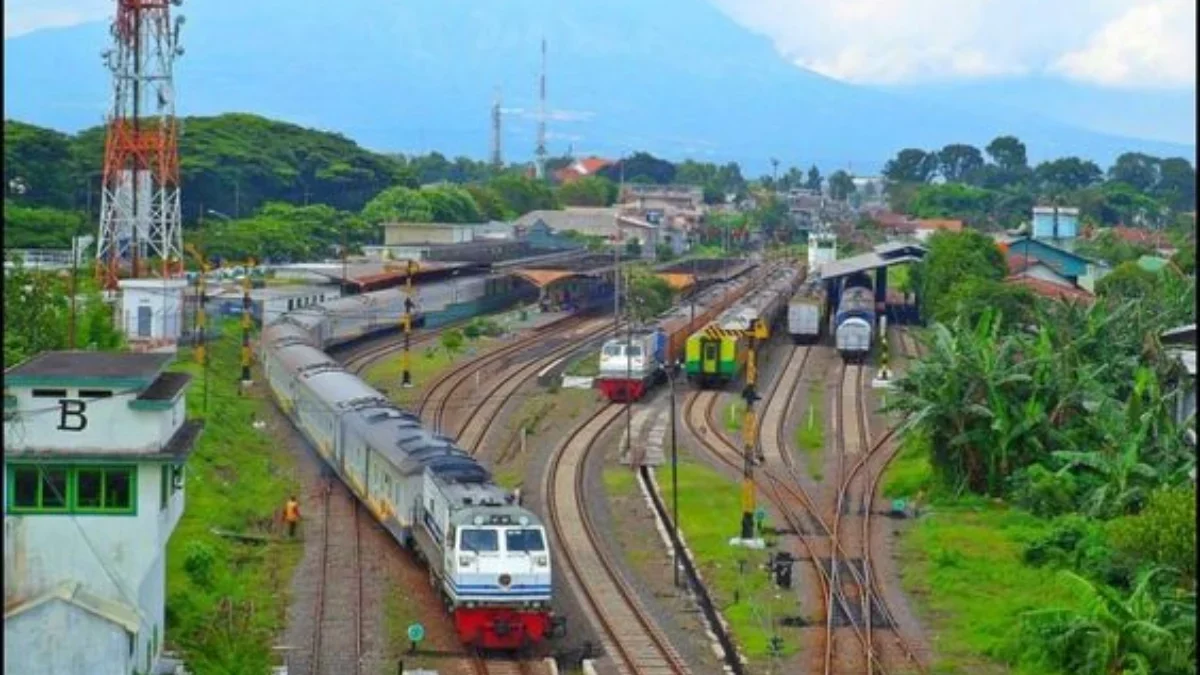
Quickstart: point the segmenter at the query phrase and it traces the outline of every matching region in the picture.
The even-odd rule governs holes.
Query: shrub
[[[1194,588],[1196,575],[1196,520],[1195,485],[1163,489],[1152,494],[1145,509],[1139,514],[1116,519],[1107,524],[1109,539],[1119,560],[1135,568],[1162,566],[1174,570],[1185,585]]]
[[[1034,464],[1013,475],[1013,498],[1015,503],[1041,517],[1052,517],[1072,511],[1076,505],[1078,486],[1074,477],[1070,473],[1059,474],[1051,471],[1040,464]]]

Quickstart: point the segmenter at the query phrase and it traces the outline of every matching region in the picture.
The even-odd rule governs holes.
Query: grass
[[[780,625],[779,621],[785,616],[799,614],[792,592],[776,590],[762,567],[768,557],[768,550],[759,551],[729,546],[729,539],[738,534],[740,525],[740,486],[712,470],[692,460],[680,458],[678,478],[680,521],[681,528],[713,596],[731,627],[736,641],[757,668],[764,665],[769,655],[768,641],[772,634],[771,618],[777,627],[775,631],[784,641],[784,656],[795,654],[799,645],[799,629]],[[670,505],[672,498],[670,480],[662,480],[663,498]],[[744,562],[744,574],[739,572],[739,562]],[[629,475],[632,482],[632,472],[615,470]],[[770,527],[769,520],[763,527]]]
[[[723,423],[727,431],[733,433],[741,430],[746,407],[744,399],[735,397],[730,399],[729,403],[725,406],[722,417]]]
[[[410,358],[410,377],[414,387],[405,389],[400,385],[402,378],[402,358],[400,354],[380,360],[365,371],[363,378],[370,385],[382,390],[394,404],[401,406],[410,406],[417,403],[424,387],[430,383],[442,372],[456,362],[470,357],[472,353],[491,342],[490,338],[480,338],[468,342],[466,348],[459,352],[452,354],[440,346],[424,346],[411,351]]]
[[[928,494],[933,486],[933,476],[927,441],[924,437],[910,433],[901,438],[901,449],[885,471],[882,480],[884,496],[888,498],[911,498],[921,492]]]
[[[991,502],[961,502],[950,505],[943,504],[904,534],[898,548],[903,584],[925,617],[939,659],[934,665],[934,673],[1012,672],[1021,675],[1032,675],[1036,672],[1014,663],[1022,648],[1015,636],[1020,616],[1025,611],[1054,607],[1071,608],[1080,606],[1083,600],[1050,569],[1028,567],[1020,561],[1024,546],[1050,529],[1050,522]]]
[[[205,381],[190,349],[181,350],[172,369],[191,373],[194,378],[187,397],[188,416],[205,418],[205,427],[186,466],[185,511],[168,543],[166,583],[167,642],[182,652],[192,672],[265,672],[273,660],[271,645],[286,623],[289,584],[293,568],[302,554],[302,545],[274,542],[259,544],[241,543],[212,534],[211,528],[266,534],[288,496],[298,492],[294,455],[267,432],[252,429],[251,422],[267,412],[263,384],[257,384],[255,393],[239,396],[235,376],[239,373],[240,329],[236,321],[225,321],[222,340],[209,346],[208,413],[204,413]]]
[[[564,374],[569,376],[588,377],[597,377],[599,374],[599,355],[594,353],[582,356],[571,362],[565,370]]]
[[[799,450],[805,455],[807,471],[813,479],[819,481],[823,479],[822,462],[822,452],[824,446],[823,390],[820,381],[814,381],[810,386],[807,412],[803,422],[796,430],[796,443]]]

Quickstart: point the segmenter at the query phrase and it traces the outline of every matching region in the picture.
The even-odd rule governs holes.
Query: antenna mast
[[[497,86],[496,93],[491,115],[492,133],[491,162],[494,168],[498,170],[502,168],[503,164],[502,159],[502,145],[501,141],[502,121],[502,105],[501,90]]]
[[[182,5],[182,0],[117,0],[117,15],[110,29],[114,46],[102,55],[113,76],[112,108],[107,124],[96,276],[106,290],[116,290],[121,269],[127,265],[132,277],[138,277],[142,259],[148,256],[160,259],[163,279],[182,273],[182,243],[177,136],[173,79],[173,61],[184,52],[178,44],[182,15],[171,21],[170,7]]]
[[[535,175],[540,180],[545,179],[546,147],[546,56],[547,50],[545,37],[541,43],[541,73],[539,83],[539,103],[537,145],[535,156]]]

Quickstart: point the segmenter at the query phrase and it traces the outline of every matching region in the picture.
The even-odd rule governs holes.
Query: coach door
[[[702,373],[716,373],[718,370],[718,366],[720,355],[720,341],[716,339],[707,338],[702,341],[701,347]]]

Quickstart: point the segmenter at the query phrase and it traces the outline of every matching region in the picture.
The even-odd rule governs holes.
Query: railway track
[[[472,659],[472,672],[476,675],[532,675],[537,671],[532,661],[519,658],[486,658],[482,655],[476,654]]]
[[[363,585],[360,505],[345,487],[329,477],[323,485],[320,569],[316,593],[315,612],[309,670],[310,675],[361,675],[363,648]]]
[[[623,406],[611,404],[604,407],[572,432],[554,454],[542,489],[551,527],[558,543],[559,559],[568,581],[581,601],[581,608],[598,631],[605,653],[611,658],[619,672],[626,675],[690,674],[686,664],[654,622],[617,569],[606,544],[601,540],[584,499],[585,462],[623,410]]]
[[[881,451],[892,432],[871,445],[860,365],[843,369],[836,396],[840,417],[849,402],[851,424],[839,423],[839,477],[835,492],[823,508],[803,486],[792,462],[785,422],[811,348],[792,347],[783,372],[770,389],[764,410],[760,439],[764,463],[756,473],[755,483],[798,536],[803,558],[809,562],[819,587],[819,613],[824,621],[821,662],[816,669],[826,674],[841,672],[851,643],[862,657],[845,672],[890,673],[895,663],[885,664],[877,652],[875,630],[890,630],[902,665],[926,672],[905,639],[894,627],[893,613],[881,593],[871,561],[870,519],[880,475],[896,450]],[[720,430],[716,415],[717,392],[705,391],[694,394],[685,405],[684,422],[716,459],[740,473],[743,453]],[[855,504],[861,509],[863,520],[858,547],[843,532],[842,514]],[[865,489],[854,492],[854,483],[872,458],[876,458],[877,470],[863,478]],[[855,551],[860,551],[861,566],[853,563]],[[885,627],[876,626],[875,615],[882,617]],[[843,662],[835,662],[835,655],[843,656]],[[845,384],[848,380],[853,384],[847,391]]]

